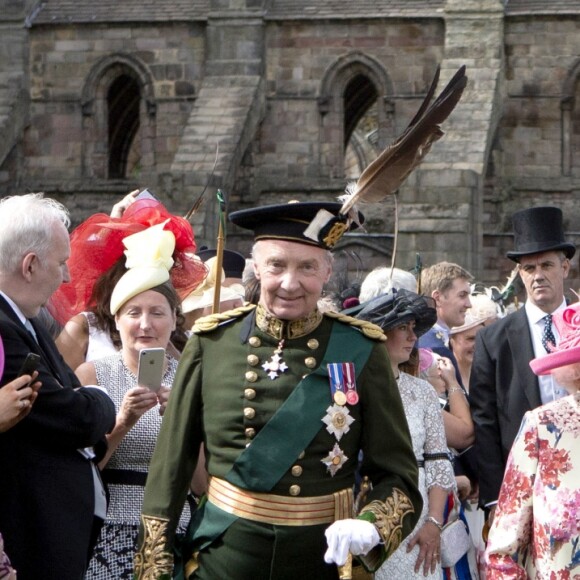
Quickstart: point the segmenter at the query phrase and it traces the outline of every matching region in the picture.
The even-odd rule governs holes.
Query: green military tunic
[[[323,315],[316,312],[306,319],[288,322],[271,317],[261,308],[246,307],[233,312],[200,319],[183,353],[150,467],[142,514],[142,530],[136,564],[136,578],[170,578],[172,567],[172,539],[197,461],[200,443],[204,442],[208,473],[224,480],[238,458],[283,404],[301,380],[320,365],[334,325],[369,325],[330,313]],[[345,405],[352,420],[340,437],[328,430],[324,420],[325,413],[315,419],[319,427],[310,443],[291,460],[288,470],[269,490],[251,490],[298,498],[330,494],[353,486],[360,450],[363,454],[361,472],[373,483],[360,516],[376,524],[383,541],[373,567],[382,561],[413,529],[421,510],[421,499],[417,487],[417,469],[403,408],[384,345],[380,340],[375,340],[363,369],[357,369],[358,403]],[[325,526],[279,526],[238,519],[214,542],[202,549],[199,556],[198,578],[337,578],[336,567],[323,563]],[[338,444],[342,465],[332,471],[325,460]],[[361,328],[347,326],[347,337],[360,338]],[[329,408],[333,403],[329,380],[325,386]],[[294,437],[292,423],[288,427],[288,438]],[[375,338],[385,338],[373,327]],[[274,360],[279,366],[265,364]]]

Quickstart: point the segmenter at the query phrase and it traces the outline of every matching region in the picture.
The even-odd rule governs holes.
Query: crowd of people
[[[344,217],[339,202],[304,202],[258,207],[229,214],[230,222],[254,234],[251,255],[197,247],[191,225],[139,190],[127,194],[108,214],[94,214],[70,233],[67,208],[40,193],[0,199],[0,458],[4,467],[0,481],[0,579],[94,580],[139,579],[431,578],[435,579],[574,578],[580,576],[580,493],[576,479],[580,441],[580,305],[567,303],[563,289],[576,248],[564,236],[562,212],[554,207],[530,207],[513,215],[514,249],[509,252],[525,291],[524,303],[509,307],[505,293],[487,291],[459,264],[443,261],[415,273],[380,266],[350,288],[324,295],[333,274],[333,249],[343,233],[363,225],[365,217],[354,208]],[[145,362],[147,354],[158,354],[156,376]],[[313,228],[322,212],[332,220],[323,228]]]

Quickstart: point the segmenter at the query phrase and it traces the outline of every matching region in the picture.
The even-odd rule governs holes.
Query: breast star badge
[[[267,373],[272,381],[280,375],[278,373],[284,373],[288,368],[286,364],[282,359],[281,355],[284,344],[284,340],[281,340],[278,345],[278,346],[271,357],[270,360],[265,362],[262,367]]]
[[[351,416],[349,411],[346,407],[335,404],[327,408],[327,413],[322,420],[326,425],[326,429],[331,435],[335,435],[338,442],[343,435],[349,431],[351,425],[355,419]]]
[[[339,469],[341,469],[348,459],[348,458],[340,448],[337,442],[334,447],[326,457],[321,460],[326,466],[329,473],[333,477]]]

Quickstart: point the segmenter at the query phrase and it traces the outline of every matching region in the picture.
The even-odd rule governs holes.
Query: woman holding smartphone
[[[165,354],[171,335],[181,316],[179,299],[168,278],[175,238],[171,232],[163,229],[163,223],[124,239],[127,271],[115,286],[111,298],[111,309],[121,340],[121,349],[119,353],[82,364],[75,372],[83,385],[94,384],[104,387],[114,401],[117,411],[117,419],[113,431],[107,436],[109,448],[100,465],[104,481],[108,484],[110,495],[108,514],[86,576],[91,579],[130,578],[132,574],[134,549],[139,527],[139,518],[148,468],[177,366],[177,360]],[[143,377],[143,365],[139,374],[139,360],[160,352],[161,358],[151,358],[152,363],[147,365],[147,378],[140,385],[138,377]],[[188,519],[182,518],[183,526],[187,525]]]
[[[60,287],[50,299],[50,312],[64,327],[56,339],[57,346],[67,364],[74,370],[83,363],[116,353],[121,347],[119,335],[110,307],[111,293],[122,275],[126,273],[123,238],[157,224],[166,223],[165,228],[173,233],[176,241],[172,256],[174,261],[170,267],[171,282],[182,299],[204,281],[207,271],[202,261],[195,256],[196,246],[193,229],[187,220],[172,214],[158,201],[142,193],[135,197],[133,192],[115,205],[110,216],[100,213],[93,214],[71,232],[71,248],[69,261],[70,282]],[[173,334],[169,349],[177,359],[187,340],[185,332],[179,328]]]

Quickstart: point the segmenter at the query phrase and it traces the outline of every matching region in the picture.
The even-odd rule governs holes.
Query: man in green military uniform
[[[199,319],[182,356],[149,472],[142,514],[142,529],[135,564],[135,578],[172,578],[173,569],[172,547],[175,529],[203,441],[210,482],[207,497],[203,499],[192,521],[192,548],[197,556],[190,578],[233,579],[331,579],[351,577],[342,566],[353,553],[374,570],[414,528],[422,507],[417,484],[417,467],[401,401],[378,327],[334,313],[320,313],[316,305],[333,267],[329,248],[351,224],[349,219],[323,239],[306,238],[304,232],[320,208],[337,215],[340,203],[293,203],[236,212],[229,217],[234,223],[254,231],[253,259],[261,290],[259,304]],[[372,485],[357,516],[353,517],[353,487],[360,451],[364,452],[360,472]]]

